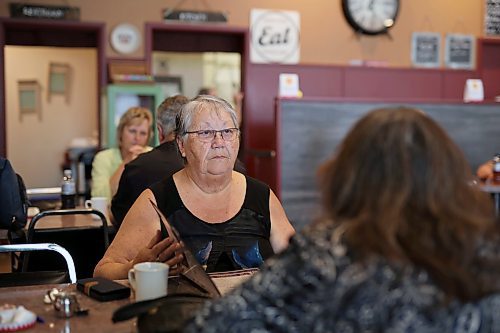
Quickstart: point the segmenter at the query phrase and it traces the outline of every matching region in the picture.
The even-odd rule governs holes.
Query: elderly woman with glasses
[[[182,258],[180,254],[174,255],[181,247],[170,238],[161,239],[159,218],[150,201],[156,204],[168,220],[178,231],[185,245],[206,268],[207,272],[222,271],[259,267],[264,260],[287,247],[289,238],[295,233],[278,199],[269,187],[261,182],[233,170],[240,144],[240,133],[235,112],[227,102],[217,97],[201,95],[184,105],[177,122],[177,142],[179,151],[185,162],[184,169],[153,185],[142,193],[126,216],[120,229],[105,255],[96,268],[94,275],[115,279],[126,278],[128,270],[137,263],[147,261],[161,261],[175,268]]]

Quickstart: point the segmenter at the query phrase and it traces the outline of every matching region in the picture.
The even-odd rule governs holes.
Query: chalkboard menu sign
[[[500,0],[486,0],[485,9],[485,35],[500,35]]]
[[[451,34],[446,35],[445,48],[445,62],[446,66],[450,68],[461,69],[471,69],[474,67],[475,55],[475,37],[471,35]]]
[[[431,68],[440,66],[440,54],[441,36],[439,33],[421,32],[415,32],[412,36],[412,62],[415,67],[427,67]]]

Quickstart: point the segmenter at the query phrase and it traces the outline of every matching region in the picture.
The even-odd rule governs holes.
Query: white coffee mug
[[[144,262],[135,265],[128,273],[128,279],[131,286],[135,293],[135,297],[136,301],[140,301],[158,298],[167,295],[168,279],[169,267],[167,264],[159,262]]]
[[[85,207],[89,209],[91,208],[99,211],[103,213],[107,220],[108,218],[108,201],[106,197],[93,197],[89,200],[85,200]],[[95,219],[99,219],[99,217],[95,215],[93,215],[94,220]]]

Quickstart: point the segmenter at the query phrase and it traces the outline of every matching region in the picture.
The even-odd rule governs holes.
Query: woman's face
[[[128,125],[124,127],[121,136],[121,140],[120,147],[124,150],[128,150],[131,146],[137,145],[146,146],[148,138],[149,129],[150,125],[148,119],[135,119]]]
[[[239,133],[233,141],[225,141],[222,137],[221,133],[217,133],[214,138],[209,141],[205,142],[198,137],[196,133],[186,135],[188,136],[183,140],[178,141],[180,152],[187,160],[186,168],[190,168],[199,174],[221,175],[228,172],[233,170],[239,147]],[[188,132],[206,130],[221,130],[235,127],[231,117],[227,112],[221,111],[218,115],[215,111],[204,109],[194,115],[191,125]]]

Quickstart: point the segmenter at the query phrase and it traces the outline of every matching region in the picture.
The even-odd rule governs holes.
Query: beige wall
[[[57,186],[61,177],[60,168],[64,151],[73,137],[90,136],[97,128],[96,105],[98,98],[96,91],[96,53],[92,50],[58,49],[32,49],[7,47],[5,55],[7,106],[7,156],[11,158],[16,168],[26,178],[28,187]],[[339,0],[293,0],[289,1],[275,0],[187,0],[180,3],[182,9],[206,9],[201,6],[207,2],[212,10],[223,10],[229,14],[229,25],[248,27],[250,10],[254,8],[295,10],[301,13],[301,64],[318,64],[343,65],[354,59],[386,61],[390,66],[410,67],[410,44],[412,31],[431,31],[441,33],[443,37],[447,33],[482,35],[484,0],[401,0],[402,6],[395,26],[391,31],[391,38],[384,36],[371,37],[354,35],[343,17]],[[108,36],[114,26],[124,22],[133,24],[143,33],[144,22],[162,22],[162,10],[176,4],[179,0],[69,0],[44,0],[32,2],[81,8],[81,21],[105,22]],[[75,71],[70,105],[65,104],[62,97],[56,98],[49,104],[46,97],[46,86],[49,60],[70,63]],[[42,85],[43,101],[42,106],[43,120],[40,124],[35,116],[25,117],[21,124],[18,119],[17,80],[38,78]],[[0,1],[0,16],[8,17],[8,2],[32,3],[31,1]],[[108,42],[106,52],[107,57],[124,57],[114,52]],[[126,57],[139,58],[144,56],[143,43],[138,51]]]
[[[49,187],[58,186],[62,178],[61,166],[64,156],[64,152],[74,138],[83,137],[90,137],[97,132],[97,61],[97,52],[93,49],[54,48],[6,46],[5,51],[6,115],[7,131],[7,155],[18,173],[22,175],[28,187]],[[42,120],[35,114],[26,114],[19,120],[19,103],[17,85],[17,80],[32,80],[37,79],[41,87],[41,104]],[[72,72],[72,78],[70,86],[70,100],[67,104],[63,95],[53,95],[49,103],[47,96],[47,90],[49,66],[50,62],[66,63],[70,65]]]
[[[229,13],[229,25],[249,27],[249,11],[253,8],[295,10],[301,13],[301,64],[346,64],[352,59],[385,61],[392,66],[410,66],[410,39],[413,31],[429,31],[438,32],[443,35],[447,33],[457,33],[472,34],[478,36],[482,36],[484,0],[401,0],[401,10],[395,26],[391,31],[392,39],[382,36],[375,37],[355,36],[343,17],[340,4],[342,0],[292,0],[288,1],[276,0],[212,0],[208,1],[189,0],[181,2],[182,9],[205,9],[202,4],[207,3],[212,10],[222,10]],[[77,6],[81,9],[81,20],[106,22],[108,34],[115,25],[126,22],[133,24],[142,32],[145,22],[162,22],[162,10],[179,2],[178,0],[149,0],[145,1],[131,0],[73,0],[69,1],[53,0],[44,0],[36,3]],[[0,1],[0,16],[8,16],[8,1]],[[107,55],[111,57],[122,56],[115,53],[108,44]],[[129,57],[143,57],[143,48]]]

